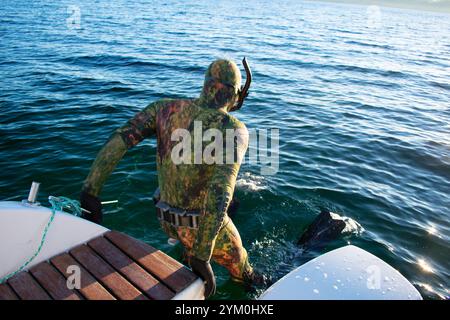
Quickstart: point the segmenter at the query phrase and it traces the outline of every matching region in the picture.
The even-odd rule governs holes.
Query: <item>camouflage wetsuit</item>
[[[208,67],[201,96],[197,99],[183,100],[162,100],[152,103],[136,115],[114,133],[99,153],[83,186],[83,190],[94,196],[98,196],[105,181],[127,150],[146,138],[157,135],[157,160],[158,178],[161,200],[174,207],[192,210],[199,210],[201,214],[198,229],[186,227],[176,227],[166,222],[161,222],[163,230],[171,237],[179,239],[184,246],[188,256],[193,256],[204,261],[212,259],[228,269],[233,278],[237,280],[245,280],[252,276],[252,269],[248,261],[247,253],[242,244],[239,233],[226,212],[232,197],[240,165],[239,161],[226,162],[224,150],[223,163],[206,164],[203,160],[200,164],[194,164],[194,151],[191,156],[192,164],[175,164],[171,158],[172,149],[179,142],[170,140],[175,129],[186,129],[191,133],[193,150],[195,121],[201,121],[203,130],[215,128],[221,131],[225,137],[226,128],[236,130],[237,137],[234,141],[234,151],[242,157],[248,146],[248,133],[244,124],[227,112],[236,104],[241,81],[241,74],[235,63],[227,60],[217,60]],[[212,141],[203,142],[203,147]]]

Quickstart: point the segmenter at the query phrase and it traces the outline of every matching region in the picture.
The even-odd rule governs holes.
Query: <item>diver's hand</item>
[[[205,281],[205,299],[215,294],[216,288],[216,283],[215,276],[213,272],[212,268],[209,262],[198,259],[194,256],[190,258],[190,264],[192,271],[200,277]]]
[[[89,213],[82,211],[82,218],[91,221],[95,223],[100,224],[102,223],[102,206],[101,202],[99,198],[92,195],[91,195],[85,191],[81,192],[80,200],[81,208],[82,208],[91,212]]]

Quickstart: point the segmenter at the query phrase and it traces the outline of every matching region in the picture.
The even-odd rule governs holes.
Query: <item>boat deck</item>
[[[16,275],[0,286],[0,300],[134,300],[159,300],[170,299],[197,280],[197,276],[177,261],[151,246],[122,233],[115,231],[110,231],[84,244],[80,245],[65,253],[60,254],[52,258]],[[74,271],[72,266],[78,266],[81,273],[80,289],[69,289],[67,283],[73,283]]]

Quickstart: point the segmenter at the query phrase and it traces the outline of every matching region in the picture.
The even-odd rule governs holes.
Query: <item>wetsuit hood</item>
[[[219,59],[210,64],[206,72],[204,84],[200,99],[201,105],[210,108],[219,109],[224,107],[228,110],[231,110],[238,100],[241,83],[241,74],[239,69],[233,61],[223,59]]]

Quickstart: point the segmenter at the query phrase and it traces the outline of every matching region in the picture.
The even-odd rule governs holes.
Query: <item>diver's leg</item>
[[[217,236],[213,253],[212,258],[215,262],[224,267],[228,270],[233,280],[246,283],[248,286],[265,284],[265,277],[259,273],[255,272],[249,262],[247,251],[244,248],[238,231],[230,218],[226,216],[224,223]],[[185,250],[183,255],[184,263],[189,265],[189,260],[192,255],[191,251],[197,235],[197,229],[193,229],[185,227],[177,227],[177,234],[178,238],[183,245]]]
[[[220,230],[215,243],[212,258],[215,262],[227,268],[234,280],[243,281],[248,275],[252,274],[252,269],[248,261],[247,253],[243,245],[239,234],[236,228],[230,219],[226,216],[223,227]],[[177,227],[177,237],[183,245],[185,250],[183,258],[186,264],[192,255],[191,251],[197,235],[197,229],[193,229],[185,227]]]
[[[182,257],[184,265],[190,265],[190,258],[192,255],[191,251],[197,235],[197,230],[195,229],[184,227],[178,227],[177,230],[177,237],[180,241],[184,248],[183,253],[183,257]]]
[[[241,238],[238,231],[230,218],[227,217],[224,222],[224,225],[219,232],[215,245],[212,257],[215,262],[226,268],[229,272],[233,280],[249,282],[249,281],[253,276],[253,269],[248,260],[248,254],[242,244]]]
[[[191,249],[196,238],[197,230],[185,227],[176,227],[164,221],[161,222],[161,227],[168,237],[179,240],[183,246],[182,261],[184,264],[189,266],[190,264]]]

